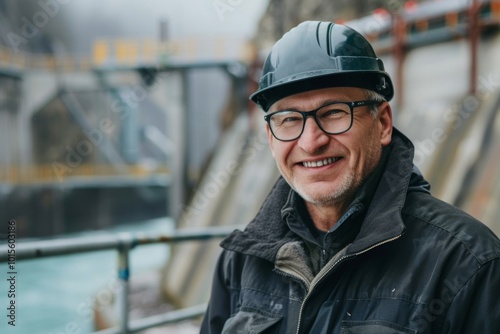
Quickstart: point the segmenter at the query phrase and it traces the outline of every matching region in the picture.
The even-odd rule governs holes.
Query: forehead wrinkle
[[[340,102],[345,100],[333,99],[328,99],[319,104],[315,107],[311,109],[307,109],[307,110],[302,108],[286,107],[281,109],[275,110],[278,111],[303,111],[307,112],[313,110],[319,109],[326,105],[336,102]]]
[[[330,102],[350,102],[355,100],[364,99],[364,97],[361,93],[362,89],[348,87],[350,88],[340,90],[339,88],[329,88],[301,93],[284,98],[273,104],[269,110],[271,112],[283,110],[300,111],[307,111],[316,109]]]

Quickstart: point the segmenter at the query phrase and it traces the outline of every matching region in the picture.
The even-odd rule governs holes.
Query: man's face
[[[330,135],[323,132],[312,117],[308,117],[302,135],[296,140],[289,142],[278,141],[273,136],[267,124],[267,133],[271,150],[281,173],[293,189],[307,201],[316,206],[324,206],[341,205],[350,200],[360,185],[375,168],[380,160],[382,147],[388,145],[391,141],[392,129],[392,114],[389,104],[385,102],[380,105],[378,114],[375,118],[370,111],[370,107],[366,106],[354,108],[353,124],[350,130],[342,134]],[[316,109],[332,100],[348,102],[366,100],[366,93],[358,88],[342,87],[340,88],[329,88],[302,93],[283,98],[272,105],[269,112],[287,109],[291,110],[306,111]]]

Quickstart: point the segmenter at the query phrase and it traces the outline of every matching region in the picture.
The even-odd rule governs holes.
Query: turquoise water
[[[16,327],[8,325],[7,309],[9,302],[7,295],[7,263],[0,263],[3,267],[0,286],[0,334],[81,334],[93,332],[93,317],[94,297],[98,298],[104,305],[111,298],[112,292],[118,288],[116,277],[117,259],[117,251],[100,251],[84,254],[72,255],[35,260],[23,260],[16,263],[17,274],[16,283]],[[144,274],[161,268],[165,263],[168,257],[168,245],[156,244],[137,247],[130,253],[131,275]],[[164,218],[115,228],[105,231],[66,235],[66,237],[107,235],[111,233],[124,232],[155,232],[168,233],[173,230],[173,224],[171,220]]]

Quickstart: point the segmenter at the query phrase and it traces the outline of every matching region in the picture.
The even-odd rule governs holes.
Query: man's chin
[[[351,199],[349,195],[352,193],[353,184],[352,180],[344,180],[344,182],[336,183],[338,182],[322,182],[305,184],[293,189],[306,201],[317,206],[333,206],[343,204],[343,202]]]
[[[304,200],[318,206],[326,206],[335,205],[342,196],[343,195],[334,190],[332,193],[332,188],[327,190],[319,189],[306,189],[302,188],[302,189],[295,190]]]

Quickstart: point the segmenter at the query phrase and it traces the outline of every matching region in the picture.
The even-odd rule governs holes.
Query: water
[[[116,271],[117,265],[117,252],[112,250],[34,260],[17,261],[16,266],[17,271],[16,286],[16,327],[8,325],[7,308],[9,304],[9,300],[7,296],[7,268],[1,269],[0,294],[0,334],[80,334],[88,333],[94,330],[93,324],[94,298],[98,298],[105,304],[112,296],[111,292],[117,289]],[[136,247],[130,254],[131,277],[160,269],[167,261],[169,249],[167,245],[159,244]],[[170,233],[173,229],[173,222],[166,218],[142,222],[134,225],[117,227],[106,231],[72,234],[64,237],[103,235],[120,232],[153,232]],[[7,263],[1,263],[3,267]]]

